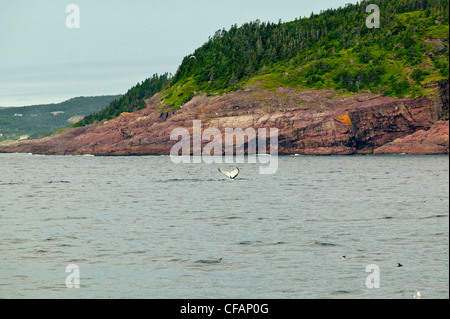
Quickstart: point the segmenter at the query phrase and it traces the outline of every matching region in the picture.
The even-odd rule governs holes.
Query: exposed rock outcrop
[[[288,88],[280,88],[273,92],[255,88],[242,91],[233,92],[220,96],[211,96],[201,95],[194,98],[177,111],[161,112],[168,106],[160,105],[160,94],[148,100],[146,109],[133,113],[124,113],[117,119],[71,130],[59,135],[41,140],[20,142],[0,147],[0,152],[24,152],[44,154],[91,154],[114,155],[149,154],[168,154],[176,141],[170,140],[172,130],[179,127],[186,128],[192,134],[193,120],[201,120],[203,130],[210,127],[218,128],[224,134],[225,128],[279,128],[279,153],[284,154],[294,153],[303,154],[405,153],[427,154],[434,153],[448,153],[448,121],[437,122],[443,114],[445,107],[440,98],[396,99],[377,95],[365,94],[344,97],[331,90],[322,90],[298,91]]]
[[[386,153],[429,154],[438,154],[449,153],[449,121],[439,121],[432,126],[429,130],[420,130],[412,134],[402,138],[397,139],[380,147],[373,152],[377,154]]]

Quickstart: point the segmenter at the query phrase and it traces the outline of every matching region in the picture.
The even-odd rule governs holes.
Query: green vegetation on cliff
[[[97,121],[108,120],[118,117],[122,112],[133,112],[145,108],[145,100],[153,96],[154,94],[159,92],[169,84],[171,79],[171,74],[166,73],[160,76],[156,74],[133,87],[124,95],[120,98],[112,102],[105,108],[87,116],[82,120],[73,125],[75,127],[91,124]]]
[[[181,92],[177,102],[169,99],[164,103],[181,103],[190,98],[193,91],[210,93],[231,90],[250,84],[260,84],[262,88],[271,89],[281,86],[304,88],[330,88],[354,92],[365,90],[397,97],[408,95],[415,96],[429,93],[426,87],[431,83],[448,78],[448,42],[449,34],[448,2],[444,0],[371,0],[337,9],[330,9],[309,17],[286,23],[262,23],[258,21],[245,24],[239,28],[235,25],[229,31],[223,30],[219,31],[206,43],[192,54],[196,58],[185,57],[174,78],[171,90],[168,90],[166,97]],[[381,19],[380,28],[368,29],[365,22],[369,14],[364,11],[369,4],[379,5]],[[191,90],[186,90],[184,86],[189,86]]]
[[[193,53],[185,57],[173,78],[166,74],[160,77],[156,75],[133,88],[118,102],[109,106],[107,111],[99,112],[76,125],[90,124],[95,120],[110,119],[125,111],[131,111],[144,107],[143,100],[162,90],[160,103],[167,108],[177,109],[199,93],[218,94],[250,86],[257,86],[264,89],[273,90],[281,86],[302,89],[333,89],[343,93],[366,91],[397,97],[410,96],[426,96],[435,92],[439,82],[448,79],[449,66],[448,51],[449,31],[448,0],[369,0],[354,5],[349,4],[342,8],[326,10],[316,14],[290,22],[269,23],[258,21],[247,23],[239,27],[235,25],[228,30],[219,30],[202,46]],[[366,25],[366,7],[371,3],[379,6],[381,19],[380,28],[369,29]]]

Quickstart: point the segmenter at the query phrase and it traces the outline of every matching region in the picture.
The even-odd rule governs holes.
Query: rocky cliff
[[[371,153],[403,153],[426,154],[449,153],[449,134],[448,111],[448,82],[443,86],[444,92],[434,98],[398,99],[368,94],[360,94],[348,96],[339,95],[334,90],[319,90],[299,91],[288,88],[279,88],[272,92],[255,87],[218,96],[208,96],[200,94],[184,105],[181,110],[164,112],[165,106],[158,93],[146,102],[146,108],[134,113],[124,113],[116,119],[70,130],[62,134],[40,140],[19,142],[0,147],[0,152],[23,152],[39,154],[84,154],[119,155],[146,154],[168,154],[176,141],[169,140],[172,130],[179,127],[186,128],[192,134],[193,120],[201,120],[203,130],[210,127],[219,128],[223,135],[225,128],[279,128],[279,154],[318,154],[316,155]]]

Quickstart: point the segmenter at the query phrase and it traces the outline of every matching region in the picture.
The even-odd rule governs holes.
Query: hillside
[[[73,127],[77,127],[92,124],[98,121],[114,119],[124,112],[133,112],[145,108],[145,100],[152,97],[154,94],[159,92],[169,84],[171,80],[171,76],[167,73],[160,76],[156,74],[152,77],[143,81],[132,88],[122,96],[116,99],[106,107],[96,112],[92,112],[81,120],[74,124]]]
[[[342,93],[367,91],[393,97],[418,97],[433,94],[435,82],[448,79],[448,41],[449,37],[448,14],[448,2],[443,0],[418,1],[365,1],[358,5],[351,5],[335,10],[327,10],[317,15],[287,23],[262,23],[258,21],[246,24],[239,28],[235,25],[229,31],[219,31],[206,43],[192,54],[196,58],[186,57],[174,77],[172,86],[162,97],[161,102],[177,107],[189,100],[199,91],[211,94],[230,91],[253,84],[272,91],[278,87],[291,87],[299,90],[315,88],[334,89]],[[369,3],[378,3],[381,13],[381,29],[368,29],[364,22],[368,14],[364,10]]]
[[[292,89],[280,88],[274,92],[257,89],[230,92],[221,96],[197,96],[183,106],[182,110],[162,112],[158,111],[160,93],[146,101],[147,108],[131,113],[123,113],[118,118],[91,125],[76,128],[59,135],[35,141],[25,141],[0,148],[0,152],[22,152],[47,155],[64,154],[80,155],[84,154],[105,155],[169,154],[175,142],[169,138],[175,128],[186,128],[192,137],[193,131],[193,120],[201,120],[202,130],[217,128],[221,131],[223,144],[225,128],[279,128],[279,154],[308,154],[321,155],[344,154],[399,153],[430,154],[446,154],[449,150],[449,136],[448,121],[439,121],[438,117],[442,114],[443,102],[426,98],[406,98],[400,99],[378,95],[360,94],[344,97],[337,95],[335,90],[306,90],[298,93]],[[210,141],[206,139],[201,142],[205,145]]]
[[[218,95],[228,92],[255,86],[268,90],[274,90],[279,87],[290,87],[298,90],[311,89],[333,89],[343,95],[363,91],[397,98],[430,96],[436,93],[437,82],[448,80],[449,66],[448,53],[449,29],[448,2],[444,0],[376,0],[329,10],[290,22],[269,23],[257,20],[240,26],[234,25],[228,30],[218,30],[204,45],[185,57],[174,76],[166,74],[162,76],[155,75],[132,88],[121,103],[109,106],[109,111],[90,116],[76,126],[91,124],[98,120],[109,120],[123,113],[143,108],[143,99],[164,90],[159,104],[175,111],[198,94]],[[366,14],[365,9],[370,2],[379,5],[381,13],[381,27],[377,29],[368,29],[365,24]]]
[[[41,138],[52,134],[59,129],[71,126],[82,117],[105,108],[111,102],[121,97],[121,95],[114,96],[80,97],[70,99],[61,103],[53,104],[6,108],[0,108],[0,141],[9,140],[16,140],[26,136],[30,138]]]
[[[182,127],[192,130],[192,120],[200,119],[206,128],[217,127],[222,130],[227,127],[276,127],[280,129],[280,153],[343,154],[392,152],[413,153],[448,153],[448,97],[449,45],[448,4],[446,0],[375,0],[369,2],[379,5],[381,13],[381,28],[371,30],[365,26],[367,1],[337,9],[332,9],[290,22],[268,23],[256,21],[218,31],[203,46],[184,58],[175,75],[155,75],[130,89],[121,100],[75,124],[73,130],[52,138],[11,146],[0,151],[23,151],[50,154],[167,154],[174,143],[170,139],[171,128]]]

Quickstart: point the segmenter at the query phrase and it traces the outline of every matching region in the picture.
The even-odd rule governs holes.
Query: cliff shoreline
[[[220,96],[209,96],[199,94],[177,111],[162,111],[167,109],[158,93],[146,102],[146,108],[133,113],[124,113],[116,119],[69,130],[59,135],[38,140],[26,141],[0,146],[0,153],[26,153],[56,155],[167,155],[176,141],[169,140],[172,130],[176,128],[186,128],[192,136],[192,124],[194,120],[201,120],[202,129],[217,128],[223,133],[226,128],[279,128],[279,154],[341,155],[360,154],[449,154],[448,91],[448,81],[439,95],[434,98],[407,98],[399,99],[377,95],[360,93],[355,95],[343,96],[332,90],[316,90],[300,91],[290,88],[279,88],[274,91],[268,91],[257,88],[231,92]]]

